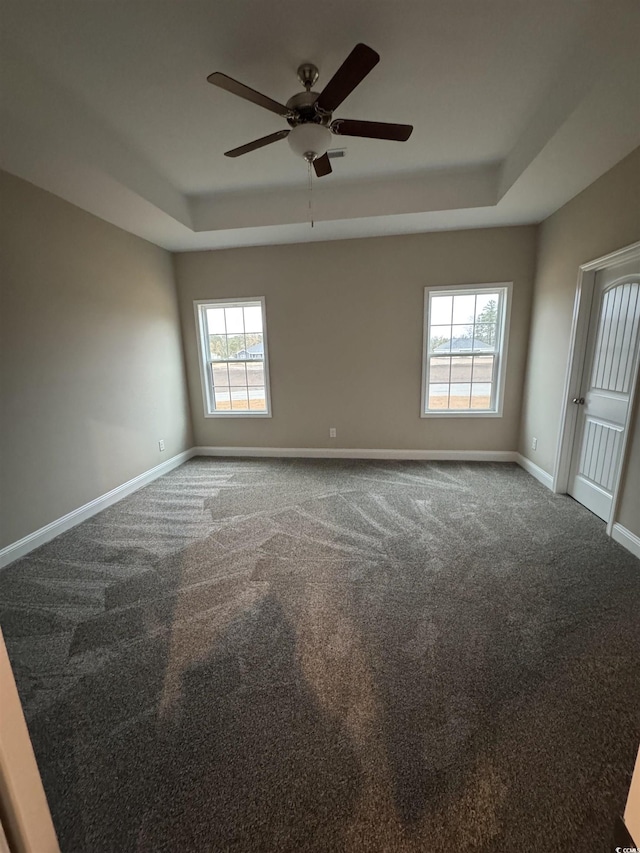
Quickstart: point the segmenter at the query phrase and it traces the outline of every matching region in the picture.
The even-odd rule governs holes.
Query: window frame
[[[272,418],[266,312],[266,301],[264,296],[258,297],[240,297],[232,298],[193,300],[196,326],[196,332],[204,414],[205,418]],[[222,411],[216,411],[214,405],[212,384],[209,380],[210,364],[215,361],[227,362],[223,360],[215,360],[210,358],[205,334],[208,330],[206,323],[205,312],[207,308],[234,307],[248,307],[258,304],[261,308],[264,358],[263,359],[265,398],[266,411],[240,411],[236,410]],[[238,363],[255,362],[255,359],[241,359]]]
[[[513,282],[494,282],[488,283],[445,285],[433,285],[424,287],[422,370],[420,418],[503,418],[504,393],[505,389]],[[493,409],[428,410],[428,386],[430,354],[428,349],[429,345],[429,319],[430,297],[435,296],[450,296],[487,293],[494,293],[499,290],[504,292],[497,330],[499,342],[495,352],[497,377],[492,383],[492,390],[495,396]]]

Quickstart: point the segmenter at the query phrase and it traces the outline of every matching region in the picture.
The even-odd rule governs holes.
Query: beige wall
[[[15,541],[191,446],[178,315],[170,253],[123,231],[38,188],[6,173],[0,173],[0,239],[4,250],[0,262],[0,407],[1,547]],[[158,439],[166,440],[166,452],[158,452]]]
[[[505,228],[180,254],[175,259],[196,445],[280,447],[321,447],[458,450],[516,450],[536,237],[536,227]],[[514,281],[504,418],[420,419],[423,290],[426,285],[447,285]],[[266,296],[273,418],[269,419],[204,419],[195,330],[193,301],[197,299]],[[337,427],[337,440],[328,439],[330,426]]]
[[[579,265],[640,240],[640,147],[540,225],[527,374],[523,406],[520,452],[549,473],[553,473],[559,432],[561,407],[568,357],[569,342]],[[628,468],[618,520],[635,534],[640,536],[640,419],[636,417]],[[533,436],[538,438],[537,452],[530,451]]]
[[[630,443],[627,454],[627,462],[621,488],[621,498],[616,521],[640,538],[640,398],[637,398],[635,416],[631,426]]]

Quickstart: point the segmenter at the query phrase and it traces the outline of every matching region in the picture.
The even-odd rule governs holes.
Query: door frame
[[[0,694],[2,698],[2,708],[0,734],[0,850],[2,850],[2,829],[11,853],[61,853],[39,772],[3,636],[0,629]]]
[[[577,423],[577,407],[571,403],[572,398],[578,396],[584,370],[591,311],[596,275],[602,269],[640,259],[640,241],[581,265],[580,264],[575,297],[566,375],[561,410],[560,426],[553,477],[552,490],[556,493],[567,493],[572,453]],[[621,448],[620,463],[613,491],[611,513],[606,534],[611,535],[616,520],[622,474],[626,468],[630,429],[626,428]],[[634,377],[631,389],[627,419],[627,426],[633,423],[637,399],[636,391],[640,359],[636,359]]]

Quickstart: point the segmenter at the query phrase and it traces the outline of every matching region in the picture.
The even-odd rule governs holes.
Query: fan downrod
[[[299,80],[305,88],[308,93],[318,80],[319,74],[319,70],[314,64],[308,63],[302,63],[297,70],[297,75]]]

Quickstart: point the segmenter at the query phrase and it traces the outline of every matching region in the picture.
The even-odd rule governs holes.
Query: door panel
[[[592,388],[597,389],[614,391],[629,394],[632,375],[633,360],[639,329],[638,316],[640,309],[640,286],[636,283],[627,283],[609,289],[605,292],[602,305],[602,320],[598,332],[592,379]]]
[[[622,430],[604,423],[591,419],[587,419],[579,471],[582,475],[605,490],[612,491],[615,484],[614,479],[615,468],[621,443]]]
[[[640,333],[640,260],[598,271],[596,276],[583,377],[579,394],[573,401],[579,407],[569,480],[569,493],[605,521],[609,520],[614,489],[617,483],[624,437],[628,419],[631,393],[637,370]]]

